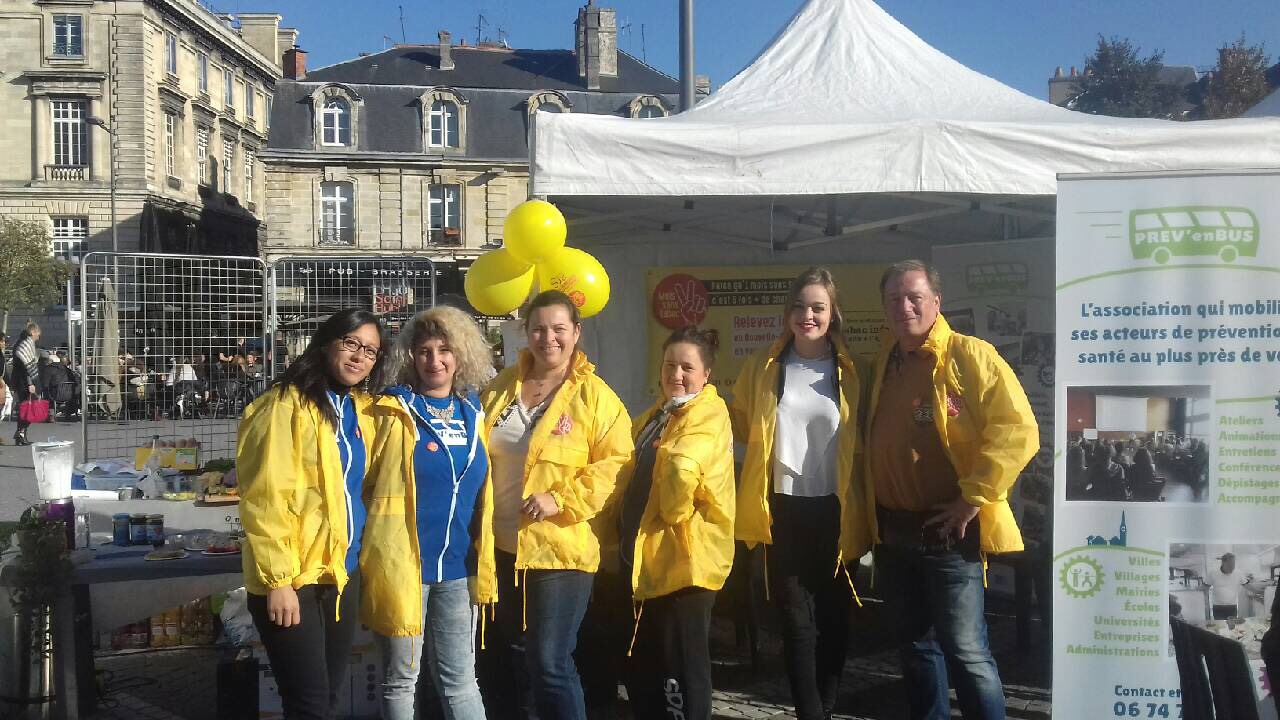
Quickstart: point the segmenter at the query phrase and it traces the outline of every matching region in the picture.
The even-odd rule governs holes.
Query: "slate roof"
[[[418,98],[430,87],[450,87],[466,99],[467,129],[464,154],[452,156],[472,159],[528,161],[528,99],[538,91],[556,90],[568,99],[571,112],[625,115],[630,102],[639,95],[662,95],[672,109],[677,105],[678,81],[620,51],[618,78],[602,78],[600,90],[588,90],[577,73],[577,59],[572,51],[453,47],[454,70],[440,71],[438,45],[402,46],[308,72],[303,81],[280,80],[276,83],[268,150],[289,151],[313,151],[323,155],[346,154],[367,160],[361,153],[440,153],[438,148],[423,148],[423,120]],[[352,149],[315,148],[311,95],[322,86],[340,82],[362,98],[356,135],[358,145]]]

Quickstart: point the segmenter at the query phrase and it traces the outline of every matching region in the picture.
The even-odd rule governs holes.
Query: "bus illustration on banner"
[[[1165,264],[1173,257],[1217,256],[1224,262],[1233,262],[1239,257],[1256,257],[1260,234],[1257,219],[1253,212],[1243,207],[1189,206],[1134,210],[1129,215],[1130,244],[1134,259],[1151,259],[1160,264]]]

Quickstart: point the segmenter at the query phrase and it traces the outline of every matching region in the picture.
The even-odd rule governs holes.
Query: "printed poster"
[[[783,326],[782,313],[791,281],[810,266],[804,265],[769,266],[666,267],[649,269],[647,276],[647,293],[649,300],[648,395],[653,398],[659,394],[658,377],[662,354],[662,344],[674,329],[690,325],[717,330],[719,337],[719,352],[712,374],[712,381],[727,392],[732,388],[742,364],[758,349],[769,345],[780,336]],[[885,327],[878,289],[883,265],[826,265],[835,279],[843,318],[843,335],[851,353],[871,359],[878,349]]]
[[[1060,180],[1057,215],[1057,309],[1054,570],[1054,716],[1062,718],[1195,718],[1194,697],[1181,695],[1178,659],[1195,675],[1211,667],[1230,690],[1218,699],[1255,707],[1262,718],[1276,717],[1259,643],[1269,627],[1280,570],[1280,235],[1280,173],[1189,174],[1073,177]]]

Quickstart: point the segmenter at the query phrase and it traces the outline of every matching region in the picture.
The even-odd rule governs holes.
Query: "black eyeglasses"
[[[367,345],[350,336],[343,336],[339,341],[341,348],[346,351],[352,353],[358,353],[366,359],[375,363],[382,353],[379,348],[371,345]]]

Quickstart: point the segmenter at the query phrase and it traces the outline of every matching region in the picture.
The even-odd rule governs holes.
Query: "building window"
[[[540,111],[558,113],[567,113],[571,111],[570,105],[567,98],[563,94],[553,91],[544,91],[532,95],[526,102],[530,114]]]
[[[661,107],[654,105],[646,105],[640,109],[636,116],[637,118],[642,119],[657,118],[666,117],[666,114]]]
[[[224,69],[223,73],[224,91],[224,106],[226,110],[234,110],[234,77],[232,69]]]
[[[246,83],[245,86],[245,102],[246,118],[251,119],[255,118],[255,91],[252,84]]]
[[[208,173],[208,160],[210,133],[209,129],[204,127],[196,127],[196,138],[197,180],[198,184],[206,184],[209,178]]]
[[[351,115],[349,106],[345,100],[338,98],[331,98],[325,102],[322,113],[322,145],[329,146],[350,146],[351,126]]]
[[[223,146],[222,169],[222,191],[225,193],[231,193],[232,172],[232,168],[234,160],[235,144],[233,140],[227,139],[223,139]]]
[[[322,182],[321,187],[321,216],[319,240],[321,244],[333,244],[350,245],[354,244],[353,202],[353,184],[349,182]]]
[[[169,75],[177,76],[177,36],[171,32],[165,32],[165,56],[166,70]]]
[[[256,154],[253,150],[246,148],[243,153],[244,163],[244,198],[246,202],[254,202],[254,170],[256,158]]]
[[[627,106],[628,115],[632,118],[642,119],[666,117],[670,115],[670,108],[667,103],[662,97],[655,95],[641,95],[633,99]]]
[[[54,40],[53,55],[63,57],[81,57],[83,53],[83,18],[79,15],[53,14]]]
[[[273,95],[267,94],[265,101],[265,127],[269,129],[271,122],[271,118],[273,107]]]
[[[63,166],[87,166],[87,135],[84,120],[84,102],[72,100],[52,101],[53,131],[53,164]]]
[[[168,177],[176,177],[177,126],[178,118],[176,114],[168,112],[165,115],[164,142],[165,140],[165,156],[166,170]]]
[[[84,244],[88,237],[88,219],[84,217],[53,218],[52,249],[53,257],[65,259],[78,258],[84,254]]]
[[[429,115],[429,147],[459,147],[458,137],[459,133],[459,113],[458,106],[454,101],[438,99],[432,103]]]
[[[432,184],[429,189],[429,240],[432,244],[443,245],[461,244],[461,215],[460,186],[456,184]]]
[[[197,64],[198,86],[199,92],[207,94],[209,89],[209,55],[202,51],[197,53]]]

